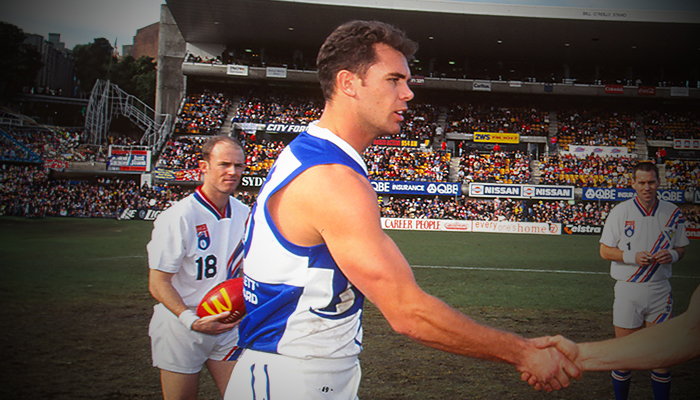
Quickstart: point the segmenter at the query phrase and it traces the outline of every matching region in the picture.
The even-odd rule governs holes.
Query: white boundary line
[[[553,270],[531,269],[505,268],[470,267],[448,266],[436,266],[412,265],[413,268],[438,269],[468,270],[489,271],[521,272],[550,273],[570,274],[593,275],[609,275],[609,272],[578,271],[566,270]],[[671,278],[696,279],[700,279],[700,276],[674,276]]]

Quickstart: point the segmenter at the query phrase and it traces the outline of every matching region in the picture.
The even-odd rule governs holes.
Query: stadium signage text
[[[397,218],[381,218],[381,225],[383,229],[406,230],[429,231],[455,231],[470,232],[472,228],[472,221],[460,220],[417,219]]]
[[[119,220],[137,220],[154,221],[162,211],[158,210],[144,209],[139,210],[127,208],[121,212],[117,218]]]
[[[411,140],[389,139],[375,139],[371,145],[378,146],[382,146],[403,147],[407,147],[416,148],[420,146],[417,140]]]
[[[552,235],[561,235],[561,223],[541,223],[519,222],[497,221],[472,221],[472,232],[479,232],[504,233],[529,234]]]
[[[569,154],[573,155],[577,157],[586,157],[590,155],[607,156],[628,156],[629,152],[627,147],[601,146],[589,146],[578,145],[574,146],[570,146],[569,150],[562,152],[565,154]]]
[[[294,133],[298,134],[307,130],[307,125],[289,124],[269,123],[265,125],[265,131],[271,133]]]
[[[409,78],[408,83],[410,85],[424,85],[425,81],[425,78],[421,76],[413,76]]]
[[[264,184],[265,180],[265,178],[264,177],[256,176],[243,176],[241,179],[241,186],[246,187],[260,187]]]
[[[638,89],[638,95],[652,95],[650,96],[656,95],[656,88],[652,86],[639,86]]]
[[[605,93],[612,94],[621,94],[624,92],[624,88],[622,85],[608,84],[609,85],[605,85]]]
[[[461,194],[461,186],[459,183],[437,182],[415,182],[393,181],[370,181],[376,193],[395,194],[437,195],[452,196]]]
[[[469,197],[507,197],[514,198],[537,199],[570,200],[574,200],[574,186],[568,186],[530,185],[516,185],[502,184],[480,183],[470,183],[469,188]]]
[[[630,188],[599,188],[585,187],[583,190],[582,200],[593,200],[616,201],[622,201],[630,199],[635,196],[635,190]],[[685,200],[685,193],[681,190],[658,190],[658,197],[663,200],[675,203],[683,203]]]
[[[700,229],[696,228],[686,228],[686,234],[688,238],[689,239],[700,240]]]
[[[473,90],[476,91],[488,91],[488,92],[492,91],[492,85],[490,81],[474,81],[473,84]]]
[[[151,163],[151,150],[141,150],[125,148],[116,149],[111,146],[110,145],[107,164],[107,170],[112,171],[125,171],[146,172],[150,171]]]
[[[563,233],[570,235],[575,234],[580,234],[601,235],[603,227],[595,225],[578,225],[566,224],[563,229]]]
[[[248,66],[240,65],[228,65],[227,68],[227,74],[230,75],[244,76],[248,76],[249,73]]]
[[[476,142],[506,143],[517,144],[519,143],[519,134],[515,133],[500,133],[478,132],[474,132],[473,141]]]

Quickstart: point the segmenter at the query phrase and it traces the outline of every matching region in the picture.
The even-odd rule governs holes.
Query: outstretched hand
[[[192,326],[192,330],[202,333],[214,335],[230,331],[240,323],[240,319],[232,323],[223,323],[220,321],[231,315],[230,311],[225,311],[219,314],[203,317],[195,321]]]
[[[528,382],[536,390],[543,390],[547,391],[556,390],[568,386],[570,382],[569,378],[579,379],[582,375],[583,370],[578,359],[579,355],[579,350],[576,344],[560,335],[555,336],[549,336],[532,339],[529,341],[538,349],[557,353],[552,355],[553,358],[559,361],[560,370],[552,378],[543,380],[541,376],[533,371],[527,370],[522,371],[521,379]]]

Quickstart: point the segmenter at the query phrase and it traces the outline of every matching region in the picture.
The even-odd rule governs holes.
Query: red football
[[[234,278],[225,281],[212,288],[203,298],[200,302],[196,311],[198,316],[202,317],[219,314],[225,311],[230,311],[232,315],[220,321],[224,323],[231,323],[236,321],[244,316],[246,312],[243,294],[243,278]]]

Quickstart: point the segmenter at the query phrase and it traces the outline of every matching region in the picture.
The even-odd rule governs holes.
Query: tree
[[[74,59],[76,77],[79,81],[79,90],[84,93],[90,93],[97,79],[107,80],[111,66],[116,63],[116,59],[113,54],[114,49],[107,39],[103,38],[96,38],[93,43],[82,45],[76,45],[72,51]]]
[[[0,101],[5,102],[25,86],[32,86],[38,72],[42,66],[41,55],[35,47],[25,43],[26,36],[20,28],[14,25],[0,21],[0,54],[3,54],[0,58]]]
[[[156,71],[156,65],[152,57],[142,56],[135,60],[130,54],[119,59],[119,61],[111,67],[108,74],[111,81],[123,90],[128,93],[135,96],[152,107],[154,107],[155,101]]]

